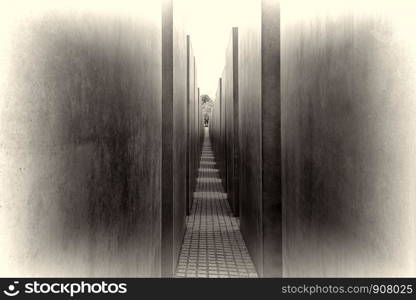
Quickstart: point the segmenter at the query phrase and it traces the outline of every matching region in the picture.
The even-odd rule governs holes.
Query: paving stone
[[[222,188],[222,184],[208,136],[206,136],[204,142],[193,205],[190,215],[187,219],[187,228],[179,260],[176,277],[203,277],[207,278],[258,277],[244,241],[239,230],[239,220],[232,215],[227,199],[227,195]]]

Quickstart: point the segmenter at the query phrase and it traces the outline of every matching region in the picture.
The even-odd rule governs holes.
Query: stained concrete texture
[[[223,181],[222,183],[224,190],[226,186],[226,148],[225,115],[225,104],[223,88],[223,81],[221,77],[219,80],[212,115],[213,113],[213,125],[212,123],[213,130],[213,134],[211,138],[212,139],[213,147],[214,152],[217,157],[218,168],[220,176]]]
[[[203,143],[205,136],[204,137],[205,127],[204,122],[203,107],[201,99],[200,88],[198,88],[199,109],[199,157],[201,156],[202,146],[203,148]]]
[[[1,31],[2,55],[1,74],[0,129],[0,228],[0,274],[7,277],[38,276],[160,276],[161,145],[161,99],[161,5],[155,0],[142,6],[104,14],[99,10],[72,9],[70,5],[62,9],[42,11],[37,5],[31,13],[24,15],[20,11],[10,12],[9,25]]]
[[[187,116],[187,42],[184,25],[182,21],[185,7],[181,6],[179,2],[167,0],[163,3],[162,48],[163,79],[162,84],[163,93],[162,114],[163,118],[162,151],[162,276],[170,278],[174,275],[185,230],[186,208],[186,172],[187,138],[186,133],[188,129]]]
[[[416,28],[415,19],[408,12],[411,8],[404,6],[387,6],[386,2],[377,2],[377,6],[347,5],[341,9],[335,6],[317,5],[307,14],[299,14],[295,3],[286,3],[282,10],[282,109],[283,211],[284,233],[283,241],[284,275],[289,277],[330,276],[354,277],[415,276],[415,201],[416,197],[415,150],[415,128],[416,113],[415,90],[416,50],[412,28]]]
[[[227,132],[226,105],[224,91],[224,83],[223,79],[224,75],[224,69],[221,78],[221,92],[220,97],[221,95],[220,106],[220,120],[221,118],[220,127],[220,133],[221,133],[219,141],[218,150],[219,155],[218,158],[218,164],[221,178],[223,179],[223,187],[226,191],[227,183],[227,170],[226,168],[227,164],[226,145],[227,147],[226,132]]]
[[[187,117],[188,129],[187,136],[188,140],[187,151],[187,197],[186,195],[187,202],[186,211],[189,216],[192,205],[192,194],[194,190],[195,177],[196,167],[195,163],[196,163],[194,146],[195,140],[195,132],[194,128],[195,124],[195,86],[196,88],[195,80],[195,60],[192,46],[191,37],[187,34]]]
[[[198,169],[200,157],[199,140],[200,140],[198,127],[199,121],[199,113],[198,115],[199,107],[198,82],[197,61],[194,56],[194,91],[193,116],[193,122],[191,128],[192,142],[191,146],[192,150],[192,168],[193,166],[192,175],[192,191],[195,191],[196,185],[196,181],[198,174]]]
[[[231,31],[230,37],[226,51],[226,58],[223,76],[222,77],[225,108],[226,113],[225,118],[226,127],[225,130],[225,135],[226,175],[226,191],[228,195],[228,201],[235,217],[239,215],[239,180],[239,152],[238,148],[239,144],[238,137],[238,125],[239,121],[238,114],[238,35],[238,28],[234,27]]]
[[[280,18],[279,5],[277,1],[245,1],[246,22],[239,27],[238,63],[239,111],[239,146],[240,154],[239,193],[241,230],[259,275],[269,277],[278,277],[282,275],[281,237],[281,186],[280,91]]]
[[[212,111],[209,128],[211,133],[210,138],[213,146],[213,150],[217,158],[218,170],[222,176],[221,170],[224,157],[223,148],[223,144],[224,132],[220,129],[222,128],[221,123],[224,122],[222,116],[221,112],[222,108],[221,101],[222,103],[222,80],[221,77],[218,81],[218,85],[215,97],[214,105]]]
[[[204,120],[202,114],[202,103],[201,98],[200,89],[198,86],[198,95],[197,93],[198,101],[198,113],[197,111],[198,116],[197,129],[198,135],[198,139],[197,156],[199,160],[198,163],[198,167],[199,169],[200,162],[200,158],[203,144],[204,136],[205,129],[203,121]]]

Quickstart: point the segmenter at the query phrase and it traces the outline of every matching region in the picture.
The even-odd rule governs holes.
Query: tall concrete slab
[[[158,1],[135,3],[134,7],[114,5],[115,10],[63,7],[58,2],[47,2],[52,6],[45,11],[40,5],[26,3],[28,10],[14,10],[13,6],[1,8],[2,12],[8,11],[7,26],[1,30],[0,131],[0,253],[0,274],[4,277],[71,277],[160,276],[161,238],[161,197],[162,121],[161,6]]]
[[[200,126],[199,133],[200,142],[199,151],[199,155],[201,155],[201,154],[203,143],[205,132],[204,118],[202,101],[201,100],[201,91],[200,88],[198,93],[199,97],[199,108],[200,106],[199,117],[200,120],[199,125]]]
[[[217,131],[218,123],[218,112],[219,92],[219,85],[218,83],[217,89],[215,95],[213,106],[211,112],[209,124],[209,136],[212,144],[212,148],[215,155],[216,152],[216,147],[217,141],[216,143],[216,138],[218,135]]]
[[[201,100],[200,87],[198,87],[198,95],[197,93],[198,101],[198,113],[197,111],[198,117],[198,125],[197,129],[198,135],[198,169],[199,167],[199,166],[201,151],[203,139],[204,129],[202,113],[202,104]]]
[[[191,132],[192,138],[192,146],[191,144],[192,150],[192,192],[194,192],[196,188],[196,181],[198,174],[199,159],[198,150],[198,143],[199,139],[198,134],[198,124],[199,120],[198,115],[199,104],[198,87],[197,64],[195,56],[193,59],[194,65],[194,93],[192,117],[193,121],[192,122]]]
[[[234,27],[231,31],[230,37],[226,51],[226,58],[223,77],[223,89],[225,109],[225,121],[226,125],[225,132],[226,164],[225,168],[226,180],[226,190],[230,206],[235,216],[239,216],[239,180],[238,182],[239,174],[239,153],[238,148],[239,144],[238,139],[238,125],[239,121],[238,116],[238,28]]]
[[[415,168],[415,128],[416,113],[415,90],[416,44],[410,28],[416,28],[411,7],[381,2],[367,5],[345,4],[342,8],[315,3],[313,9],[306,9],[309,13],[300,14],[296,1],[282,6],[282,132],[284,249],[284,276],[293,277],[327,276],[334,277],[378,277],[415,276],[415,219],[416,179]]]
[[[227,154],[226,156],[227,144],[226,136],[227,128],[227,114],[226,109],[227,109],[225,100],[224,87],[224,82],[223,78],[225,77],[225,68],[221,75],[221,85],[220,117],[221,122],[220,123],[220,131],[218,153],[217,157],[219,169],[220,179],[221,177],[224,190],[226,190],[227,186],[227,168],[226,170],[227,162]]]
[[[183,9],[178,2],[167,0],[163,4],[163,17],[162,30],[163,34],[162,45],[162,59],[163,73],[162,88],[163,92],[162,103],[162,186],[162,274],[165,278],[174,276],[185,229],[186,207],[186,175],[187,169],[186,165],[187,145],[186,133],[188,129],[186,110],[187,110],[187,100],[186,96],[187,82],[187,45],[186,36],[182,22],[183,18]]]
[[[187,202],[187,206],[186,210],[188,215],[189,215],[192,204],[193,199],[194,173],[195,169],[194,150],[194,131],[193,131],[195,119],[195,66],[194,57],[191,40],[191,36],[187,35],[187,120],[188,128],[187,137],[188,141],[187,150]]]
[[[203,145],[204,133],[205,129],[204,124],[203,108],[201,98],[200,88],[198,88],[199,114],[199,156],[201,155],[202,145]]]
[[[246,22],[239,28],[238,60],[239,64],[239,121],[240,181],[239,188],[240,200],[240,218],[241,230],[258,272],[260,276],[274,277],[282,275],[281,236],[281,170],[280,105],[280,15],[278,1],[246,1],[244,11],[248,14],[245,18]]]
[[[222,128],[221,123],[223,121],[221,117],[221,113],[222,105],[221,106],[222,98],[222,80],[223,79],[219,78],[216,93],[214,105],[212,113],[212,119],[210,127],[210,136],[213,146],[213,150],[216,157],[216,162],[219,168],[221,168],[222,148],[222,144],[221,140],[223,135],[221,128]]]

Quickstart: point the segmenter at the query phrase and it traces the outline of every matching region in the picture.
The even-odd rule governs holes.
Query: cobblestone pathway
[[[210,143],[207,131],[206,132],[202,152],[199,172],[192,210],[187,220],[187,227],[176,273],[176,277],[202,277],[219,278],[242,277],[258,277],[239,229],[239,223],[238,218],[233,217],[227,199],[227,194],[224,192],[216,165],[214,155]]]

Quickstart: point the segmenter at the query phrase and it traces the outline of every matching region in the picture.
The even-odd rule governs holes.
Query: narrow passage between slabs
[[[244,277],[258,277],[239,228],[239,219],[233,216],[227,200],[227,195],[224,191],[216,164],[209,138],[208,128],[205,128],[205,134],[197,181],[196,190],[193,196],[193,205],[187,223],[186,231],[176,272],[176,277],[206,277],[215,278]]]

